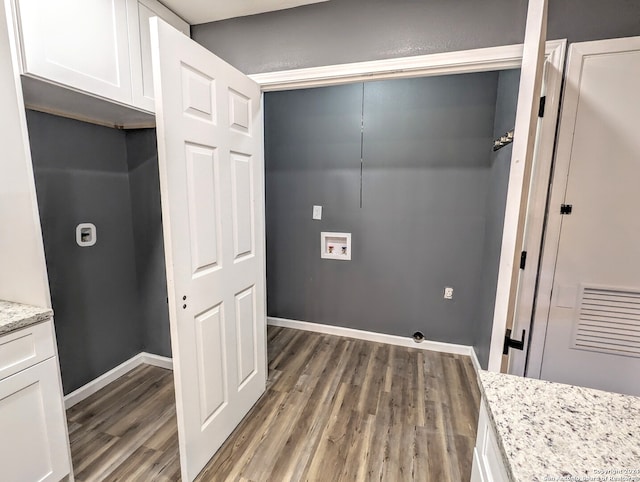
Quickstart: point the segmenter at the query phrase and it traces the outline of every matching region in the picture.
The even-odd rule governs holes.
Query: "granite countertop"
[[[640,397],[630,396],[550,382],[482,371],[479,375],[481,387],[492,424],[497,431],[500,448],[507,470],[512,481],[576,481],[580,480],[601,481],[640,481]]]
[[[45,321],[52,318],[53,313],[52,309],[39,307],[6,301],[0,301],[0,335],[4,335],[12,331],[34,324]]]

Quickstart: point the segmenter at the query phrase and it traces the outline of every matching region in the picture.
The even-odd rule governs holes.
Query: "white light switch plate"
[[[322,206],[314,205],[313,208],[313,219],[316,220],[321,220],[322,218]]]

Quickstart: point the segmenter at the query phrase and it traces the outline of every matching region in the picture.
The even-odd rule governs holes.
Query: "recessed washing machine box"
[[[96,226],[91,223],[82,223],[77,225],[76,230],[76,241],[79,246],[83,247],[87,247],[95,245],[97,240]]]
[[[351,233],[321,232],[321,258],[327,259],[346,260],[351,260]]]

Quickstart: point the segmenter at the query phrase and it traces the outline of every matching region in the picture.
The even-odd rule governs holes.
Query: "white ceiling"
[[[328,0],[161,0],[162,3],[192,25],[231,18],[250,15],[272,11],[286,9],[309,4],[323,2]]]

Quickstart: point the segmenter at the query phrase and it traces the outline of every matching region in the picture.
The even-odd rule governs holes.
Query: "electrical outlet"
[[[322,218],[322,206],[314,205],[313,208],[313,213],[312,218],[315,220],[321,220]]]
[[[451,287],[445,287],[444,290],[444,299],[449,299],[449,300],[453,298],[453,288]]]

